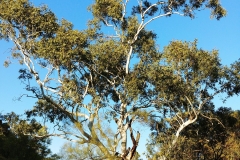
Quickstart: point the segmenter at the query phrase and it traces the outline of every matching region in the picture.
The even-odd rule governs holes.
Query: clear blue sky
[[[224,18],[219,21],[210,18],[210,11],[208,10],[197,13],[196,18],[192,20],[189,18],[177,16],[173,16],[169,18],[163,18],[151,23],[147,28],[156,32],[158,36],[158,43],[161,49],[165,46],[172,40],[176,40],[193,41],[194,39],[198,39],[198,46],[206,50],[218,49],[223,64],[228,65],[236,60],[240,57],[240,11],[239,13],[240,4],[240,0],[221,0],[222,4],[229,14]],[[15,61],[9,68],[5,68],[0,64],[0,82],[1,87],[0,98],[1,103],[0,106],[0,112],[5,113],[13,111],[19,114],[23,113],[27,108],[31,108],[35,101],[30,98],[23,98],[22,101],[14,101],[14,98],[25,92],[21,83],[17,78],[18,76],[19,65]],[[74,24],[74,28],[80,30],[86,28],[87,20],[90,20],[91,15],[86,8],[94,0],[73,0],[69,1],[65,0],[54,0],[50,1],[44,0],[30,0],[36,5],[47,4],[52,11],[56,14],[59,19],[63,18],[68,20]],[[3,63],[9,56],[9,48],[11,47],[11,43],[0,41],[0,62]],[[235,97],[228,100],[226,104],[223,104],[216,99],[216,106],[224,106],[231,107],[234,109],[240,109],[240,97]],[[54,140],[52,145],[53,152],[58,152],[59,147],[62,145],[58,140]],[[133,1],[137,3],[137,0],[129,0]],[[147,138],[147,135],[143,136]]]

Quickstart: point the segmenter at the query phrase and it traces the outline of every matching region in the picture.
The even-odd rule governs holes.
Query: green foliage
[[[50,143],[50,140],[46,137],[34,137],[38,134],[39,136],[43,130],[43,127],[34,120],[30,122],[30,123],[24,120],[19,119],[19,116],[18,116],[13,113],[12,113],[5,116],[7,123],[4,123],[0,124],[0,144],[1,142],[0,151],[0,158],[2,159],[17,160],[24,160],[22,159],[30,160],[34,159],[39,160],[41,160],[47,157],[51,152],[48,148],[47,148]]]
[[[102,0],[96,0],[96,2],[91,6],[91,10],[92,12],[95,17],[98,17],[103,20],[103,19],[107,19],[107,21],[114,21],[116,22],[121,19],[122,15],[122,4],[121,6],[122,1],[120,0],[108,0],[110,1]]]
[[[160,77],[154,77],[154,79],[161,79],[159,78],[165,79],[166,83],[168,83],[165,88],[161,88],[165,85],[161,81],[159,84],[155,84],[158,90],[162,90],[161,94],[164,94],[165,91],[167,93],[161,97],[167,96],[172,97],[178,93],[181,92],[192,98],[201,91],[200,88],[205,86],[205,90],[210,89],[216,90],[218,88],[214,85],[217,83],[220,83],[222,76],[222,72],[224,72],[224,68],[221,66],[217,51],[214,50],[210,52],[202,50],[197,48],[197,42],[190,43],[175,41],[170,43],[170,45],[165,48],[163,52],[162,57],[163,61],[160,61],[163,65],[159,70],[163,70],[162,74],[155,74]],[[169,73],[165,74],[166,70]],[[171,97],[169,100],[172,101]]]
[[[1,37],[8,38],[10,37],[6,35],[10,33],[9,31],[13,31],[12,25],[13,26],[17,28],[18,28],[22,38],[28,38],[27,36],[31,35],[31,38],[39,37],[53,36],[52,31],[56,30],[58,24],[53,22],[56,21],[55,15],[44,6],[39,8],[34,7],[26,0],[10,0],[8,1],[1,1],[0,8],[2,11],[0,15],[1,19]],[[15,32],[11,32],[13,34],[18,34]],[[46,22],[44,23],[41,22]]]

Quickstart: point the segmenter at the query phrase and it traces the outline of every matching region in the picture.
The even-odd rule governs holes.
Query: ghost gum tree
[[[163,133],[163,126],[161,129],[162,131],[157,134],[151,134],[155,138],[151,138],[152,142],[148,143],[148,158],[153,160],[157,159],[163,155],[169,159],[187,160],[200,159],[225,159],[235,159],[239,157],[240,139],[239,134],[239,130],[235,130],[239,127],[239,111],[234,111],[229,108],[225,107],[221,107],[215,110],[213,106],[209,105],[209,108],[204,111],[204,116],[199,115],[198,119],[194,124],[190,125],[183,131],[178,139],[177,144],[169,152],[169,147],[166,142],[170,140],[169,136],[164,134],[168,134],[171,135],[172,127],[166,127]],[[213,117],[208,120],[203,116]],[[169,124],[174,126],[174,123]]]
[[[186,42],[174,41],[164,48],[159,61],[156,65],[151,65],[152,69],[148,69],[148,76],[152,84],[154,84],[154,93],[157,93],[157,97],[154,101],[156,110],[161,114],[151,114],[149,120],[150,125],[153,132],[153,137],[156,138],[151,140],[153,144],[162,146],[160,148],[167,146],[163,157],[158,157],[163,159],[169,154],[176,144],[179,137],[184,129],[198,120],[199,116],[204,117],[206,121],[213,120],[222,123],[216,118],[208,113],[215,108],[212,100],[217,94],[226,93],[226,98],[239,93],[240,86],[239,85],[240,72],[239,67],[239,62],[235,62],[231,67],[222,66],[219,59],[218,54],[216,50],[210,51],[206,51],[197,48],[197,41],[191,42],[192,43]],[[158,137],[162,141],[155,141]]]
[[[58,20],[54,14],[46,6],[36,7],[27,0],[0,0],[0,35],[2,40],[11,40],[14,44],[12,51],[12,57],[17,59],[27,67],[20,70],[19,78],[25,82],[26,90],[30,92],[27,96],[37,98],[37,102],[33,109],[26,112],[28,117],[37,116],[42,117],[55,125],[59,132],[44,136],[59,136],[83,144],[87,143],[98,147],[102,152],[105,159],[134,159],[140,137],[140,132],[133,132],[133,124],[139,122],[146,122],[161,115],[167,115],[170,120],[174,120],[178,122],[172,145],[176,143],[177,138],[184,128],[195,121],[205,104],[209,103],[216,94],[226,92],[232,95],[238,92],[238,70],[233,71],[233,69],[221,66],[218,58],[217,51],[210,52],[197,49],[196,42],[191,43],[173,42],[161,53],[156,44],[156,34],[146,28],[148,24],[162,17],[169,17],[174,14],[194,18],[195,11],[207,8],[211,10],[211,16],[219,19],[226,15],[226,11],[222,7],[218,0],[178,0],[144,1],[132,5],[136,1],[110,0],[96,0],[89,8],[94,17],[88,22],[87,30],[74,30],[72,24],[65,20]],[[109,120],[115,126],[112,137],[106,134],[102,114],[107,115],[105,120]],[[127,147],[127,130],[132,142],[132,146]],[[113,34],[104,33],[105,26],[113,29]],[[75,130],[71,130],[67,126],[74,126]]]

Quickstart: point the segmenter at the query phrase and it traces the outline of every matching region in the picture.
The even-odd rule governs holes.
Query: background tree
[[[3,160],[16,160],[20,160],[24,159],[28,160],[37,159],[35,160],[49,159],[54,160],[54,159],[49,157],[51,152],[48,148],[48,147],[50,143],[50,139],[47,137],[36,138],[36,136],[31,136],[31,134],[36,134],[36,132],[42,132],[42,126],[34,120],[32,120],[29,124],[27,121],[19,119],[19,118],[20,117],[13,113],[11,113],[4,117],[6,118],[0,120],[0,144],[1,142],[0,151],[0,159]],[[7,123],[2,123],[4,121]],[[55,159],[57,159],[57,155],[56,157]]]
[[[72,143],[68,142],[63,145],[60,151],[61,160],[76,160],[74,159],[83,160],[87,159],[92,160],[100,160],[104,159],[105,156],[104,155],[101,151],[97,146],[95,146],[88,144],[88,147],[87,145],[83,145],[76,143]],[[139,160],[137,159],[141,156],[137,153],[136,153],[133,158],[133,160]]]
[[[169,159],[182,159],[186,160],[199,159],[225,160],[230,159],[234,159],[239,157],[238,150],[240,146],[240,140],[238,127],[239,123],[239,111],[233,111],[229,108],[221,107],[216,110],[208,110],[207,112],[208,117],[204,116],[200,116],[196,122],[196,123],[186,127],[186,128],[181,134],[178,141],[169,153],[165,151],[169,149],[168,144],[169,137],[167,135],[159,134],[152,134],[152,142],[148,146],[149,151],[148,154],[151,159],[156,159],[162,155],[167,153],[166,157]],[[171,128],[166,129],[171,131]]]
[[[93,160],[98,160],[103,159],[104,155],[96,146],[90,146],[88,143],[88,146],[80,145],[76,143],[65,143],[63,147],[61,149],[61,155],[63,160],[72,160],[77,159],[82,160],[86,159]]]
[[[211,15],[219,19],[227,14],[217,0],[207,0],[203,1],[193,0],[186,1],[178,0],[166,0],[153,2],[147,1],[141,1],[133,7],[128,1],[116,0],[97,0],[88,8],[93,14],[93,19],[89,21],[87,29],[82,31],[74,30],[73,25],[65,20],[59,22],[55,16],[46,6],[36,7],[26,0],[9,0],[0,2],[0,20],[0,35],[2,39],[11,40],[15,45],[12,55],[27,67],[20,70],[20,78],[26,85],[26,90],[32,92],[28,96],[38,99],[32,110],[27,111],[28,117],[39,116],[54,124],[61,133],[49,134],[51,135],[60,136],[80,144],[89,144],[98,147],[108,159],[118,158],[125,159],[132,159],[136,153],[140,136],[140,132],[132,130],[133,124],[137,122],[147,122],[151,118],[161,115],[168,116],[170,121],[180,123],[176,128],[176,133],[172,143],[174,145],[181,131],[188,125],[196,121],[203,107],[217,94],[223,92],[234,94],[240,90],[236,87],[239,77],[232,78],[227,76],[231,74],[239,74],[228,68],[221,67],[216,51],[210,52],[197,49],[196,43],[191,44],[178,42],[172,42],[165,53],[160,53],[156,44],[156,34],[146,29],[147,24],[159,18],[176,14],[194,18],[194,12],[203,8],[208,8],[212,10]],[[104,132],[100,118],[100,114],[109,115],[105,118],[115,125],[113,137],[108,137]],[[74,126],[79,131],[78,135],[67,129],[69,125]],[[114,30],[112,34],[104,33],[104,27],[110,27]],[[127,147],[127,132],[132,142],[132,147]],[[209,90],[214,90],[213,94],[209,94]],[[208,57],[206,61],[203,56]],[[131,10],[131,14],[126,13]],[[201,92],[201,88],[206,89]],[[184,57],[182,59],[178,54]]]

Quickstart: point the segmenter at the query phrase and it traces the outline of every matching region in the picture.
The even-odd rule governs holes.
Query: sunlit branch
[[[178,121],[179,125],[183,124],[184,122],[181,116],[177,115],[180,113],[176,113],[176,116],[180,119],[182,123],[179,122],[177,118],[175,119]]]
[[[59,67],[56,67],[58,74],[58,81],[60,84],[64,84],[63,83],[61,80],[61,71]]]
[[[126,67],[126,74],[130,73],[129,72],[130,59],[132,54],[133,48],[131,45],[130,48],[127,58]]]
[[[141,15],[142,15],[142,18],[146,16],[145,15],[152,7],[157,6],[161,4],[167,3],[166,2],[160,1],[158,2],[154,4],[153,4],[146,9]]]
[[[187,100],[191,106],[193,111],[195,115],[196,116],[197,116],[199,112],[197,114],[196,111],[192,103],[187,96],[185,96]],[[189,114],[190,114],[190,113],[189,112]]]
[[[120,132],[119,127],[118,129],[114,136],[114,140],[113,149],[114,153],[116,153],[117,146],[118,146],[119,139],[117,138]]]
[[[130,0],[126,0],[125,3],[122,4],[123,8],[123,13],[121,19],[122,22],[124,17],[125,17],[126,13],[126,8],[127,4],[129,1]]]
[[[87,78],[86,77],[87,85],[84,92],[82,96],[82,98],[86,98],[85,97],[88,91],[89,83]]]
[[[164,2],[159,2],[155,4],[154,4],[149,7],[142,13],[142,10],[141,12],[141,16],[142,20],[141,23],[140,23],[136,33],[134,36],[133,40],[128,42],[130,44],[130,48],[128,53],[126,65],[126,74],[130,73],[129,72],[129,68],[130,60],[132,53],[133,48],[132,44],[138,39],[139,34],[146,26],[148,24],[156,19],[163,17],[165,17],[172,14],[177,14],[183,16],[185,15],[178,12],[173,12],[171,11],[164,14],[161,14],[152,18],[146,22],[144,24],[145,19],[145,15],[147,12],[148,11],[153,7],[158,5],[161,4],[166,3]],[[140,6],[141,8],[141,3]]]

